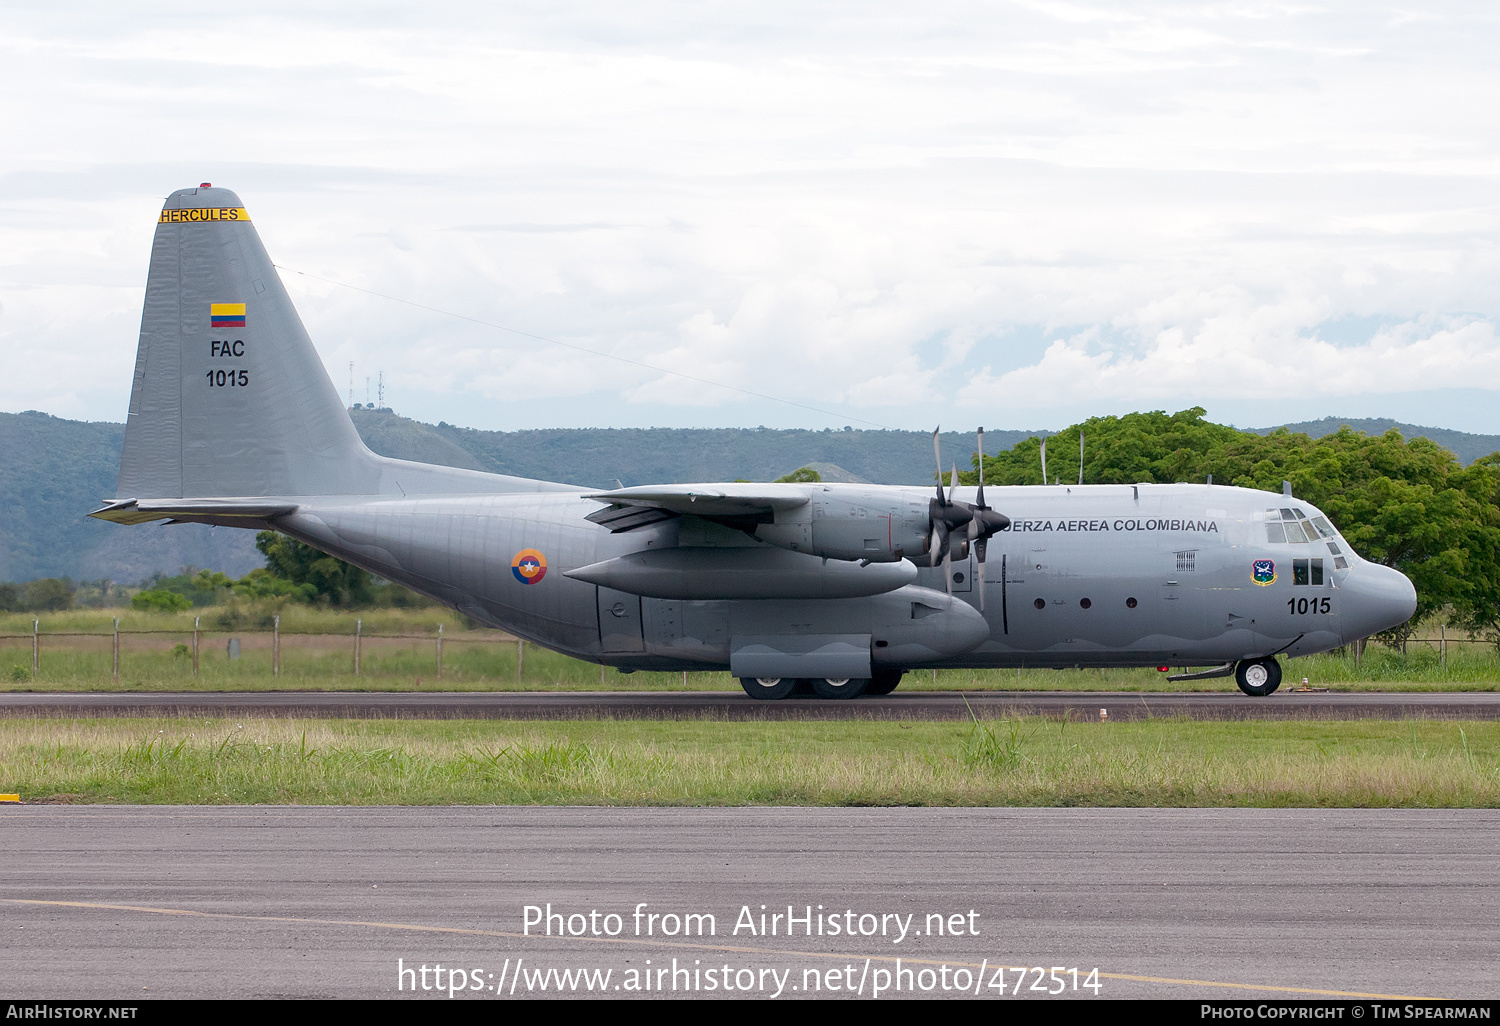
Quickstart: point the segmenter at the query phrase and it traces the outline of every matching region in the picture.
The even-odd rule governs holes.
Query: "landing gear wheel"
[[[894,691],[899,684],[903,676],[903,671],[878,671],[871,679],[865,690],[865,695],[880,696],[887,695]]]
[[[870,681],[865,678],[826,679],[817,678],[812,681],[813,689],[820,698],[838,700],[855,698],[866,691]]]
[[[796,678],[740,678],[741,686],[751,698],[759,700],[777,700],[785,698],[793,692],[797,682]]]
[[[1282,672],[1278,662],[1273,657],[1259,660],[1242,660],[1237,666],[1235,675],[1238,686],[1245,694],[1255,697],[1268,696],[1277,690],[1281,682]]]

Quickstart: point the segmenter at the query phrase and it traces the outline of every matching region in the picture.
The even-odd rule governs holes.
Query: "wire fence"
[[[321,670],[335,669],[340,649],[349,671],[358,678],[369,670],[369,655],[385,656],[384,663],[391,664],[392,642],[399,646],[398,666],[386,666],[405,674],[429,665],[437,680],[443,679],[445,646],[514,646],[516,680],[524,677],[525,640],[502,632],[446,634],[442,624],[434,634],[366,632],[360,619],[351,633],[281,630],[280,616],[274,616],[270,628],[202,628],[200,618],[195,617],[193,629],[122,629],[116,617],[112,631],[44,631],[38,619],[29,634],[0,633],[0,649],[30,648],[30,677],[38,677],[49,659],[76,660],[78,656],[100,655],[103,644],[108,643],[109,672],[117,682],[125,659],[158,667],[165,655],[174,662],[190,660],[192,677],[201,676],[205,656],[217,642],[222,642],[225,663],[246,662],[245,671],[263,670],[266,658],[273,678],[282,676],[285,649],[302,656],[301,663],[317,660]],[[25,674],[24,666],[16,664],[12,673],[13,680]],[[424,658],[410,650],[430,646],[430,654]]]

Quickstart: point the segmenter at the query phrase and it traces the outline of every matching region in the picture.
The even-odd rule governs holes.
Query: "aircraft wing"
[[[806,485],[739,483],[640,486],[592,494],[585,497],[610,504],[586,518],[617,533],[680,515],[693,515],[716,520],[764,519],[768,522],[775,512],[794,509],[807,504],[810,498]]]

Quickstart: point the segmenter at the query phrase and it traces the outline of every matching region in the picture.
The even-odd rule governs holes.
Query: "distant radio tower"
[[[383,371],[379,371],[377,379],[377,408],[381,409],[385,409],[385,404],[383,384]]]
[[[349,375],[348,398],[347,405],[351,410],[353,406],[354,368],[354,362],[350,360],[349,367]]]

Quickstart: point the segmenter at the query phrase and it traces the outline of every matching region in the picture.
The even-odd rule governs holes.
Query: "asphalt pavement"
[[[613,718],[705,718],[743,720],[822,719],[947,720],[1014,715],[1036,715],[1097,720],[1104,709],[1110,721],[1170,717],[1216,720],[1283,719],[1500,719],[1500,692],[1282,692],[1256,699],[1237,692],[917,692],[843,701],[797,698],[770,702],[754,700],[739,692],[207,692],[176,693],[112,692],[72,693],[14,692],[0,694],[0,716],[263,716],[284,717],[572,719]]]
[[[0,878],[0,946],[10,998],[411,997],[451,1001],[602,993],[611,997],[866,997],[975,995],[996,1000],[1094,998],[1151,997],[1253,1000],[1341,996],[1497,998],[1500,988],[1500,813],[1493,810],[384,808],[0,807],[5,871]]]

